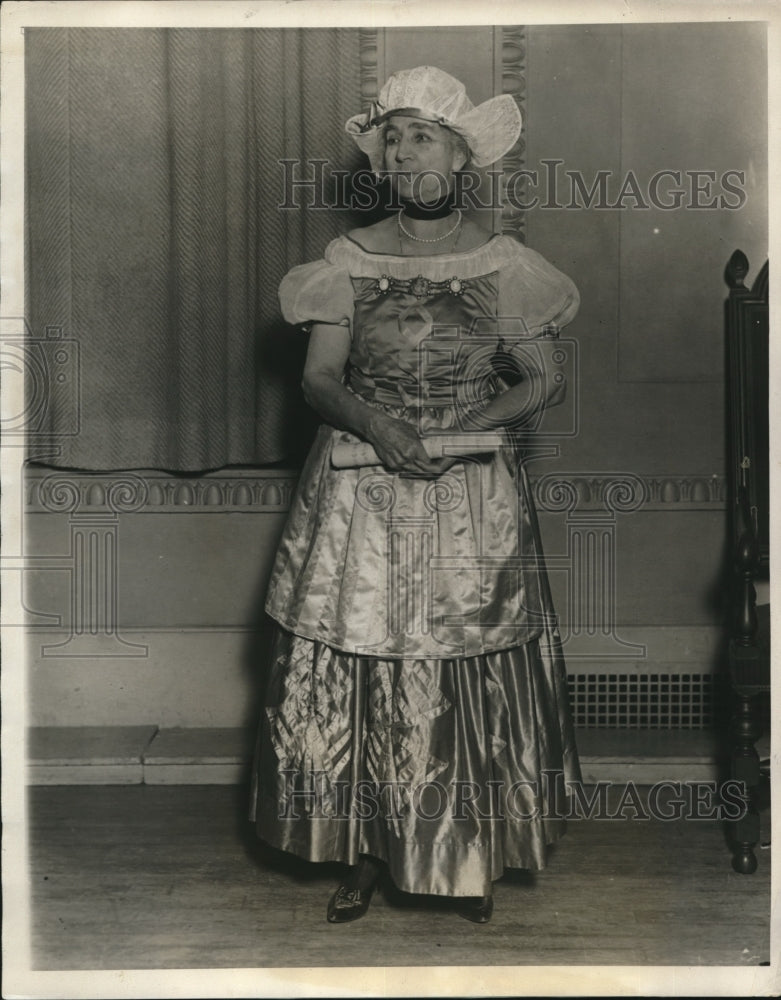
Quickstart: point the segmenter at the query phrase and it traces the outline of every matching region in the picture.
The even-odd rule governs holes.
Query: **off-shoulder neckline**
[[[348,241],[353,249],[366,256],[374,259],[383,258],[399,261],[411,261],[432,260],[440,262],[452,259],[461,259],[474,256],[484,251],[490,247],[498,240],[503,238],[505,234],[493,233],[485,242],[470,250],[450,252],[441,254],[415,255],[395,254],[368,250],[359,243],[348,234],[338,238]]]

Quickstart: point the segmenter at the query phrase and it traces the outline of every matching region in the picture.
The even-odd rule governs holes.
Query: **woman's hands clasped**
[[[433,459],[429,457],[424,447],[420,436],[412,424],[385,414],[378,413],[372,415],[369,430],[369,438],[383,465],[387,470],[413,476],[431,477],[440,475],[452,466],[458,459],[449,456]]]

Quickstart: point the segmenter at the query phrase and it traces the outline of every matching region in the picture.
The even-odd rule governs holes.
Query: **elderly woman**
[[[516,428],[542,407],[557,402],[562,389],[531,364],[517,377],[529,341],[555,336],[576,313],[579,294],[570,280],[539,256],[508,237],[486,232],[452,203],[457,171],[494,162],[512,148],[520,133],[520,114],[511,96],[496,97],[474,108],[459,81],[431,66],[394,73],[369,114],[352,118],[346,126],[377,174],[388,174],[402,209],[378,223],[331,242],[322,260],[292,268],[279,289],[286,320],[312,327],[302,386],[308,401],[324,420],[302,473],[272,574],[266,607],[277,628],[254,771],[252,813],[260,838],[309,861],[346,863],[348,873],[328,904],[328,921],[344,922],[364,916],[379,876],[386,873],[401,891],[455,897],[459,914],[482,923],[492,915],[492,883],[508,868],[540,869],[565,823],[553,807],[556,778],[575,780],[578,766],[567,696],[566,677],[528,482],[512,447],[485,449],[486,435],[506,425]],[[367,464],[335,463],[337,453],[362,442],[371,445]],[[434,458],[431,441],[445,441]]]

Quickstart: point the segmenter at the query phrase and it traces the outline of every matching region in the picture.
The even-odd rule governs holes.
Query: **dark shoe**
[[[458,914],[465,919],[477,923],[487,923],[491,918],[493,911],[493,899],[492,895],[480,897],[471,897],[464,900],[458,910]]]
[[[328,922],[339,923],[353,921],[363,917],[368,909],[374,888],[373,884],[366,889],[351,889],[342,884],[337,889],[328,904],[327,916]]]

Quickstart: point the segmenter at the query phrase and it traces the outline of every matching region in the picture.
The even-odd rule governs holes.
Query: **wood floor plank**
[[[459,918],[447,900],[406,896],[390,888],[379,892],[364,920],[338,927],[325,921],[325,906],[341,869],[335,865],[308,865],[262,846],[246,819],[246,789],[234,786],[41,787],[29,790],[34,965],[41,969],[304,967],[344,965],[528,965],[563,964],[754,965],[769,958],[770,851],[760,851],[760,870],[751,877],[733,873],[722,829],[715,822],[578,820],[571,822],[567,836],[552,850],[549,867],[538,873],[511,872],[495,886],[495,914],[488,926],[473,925]],[[769,816],[762,814],[764,837]]]

